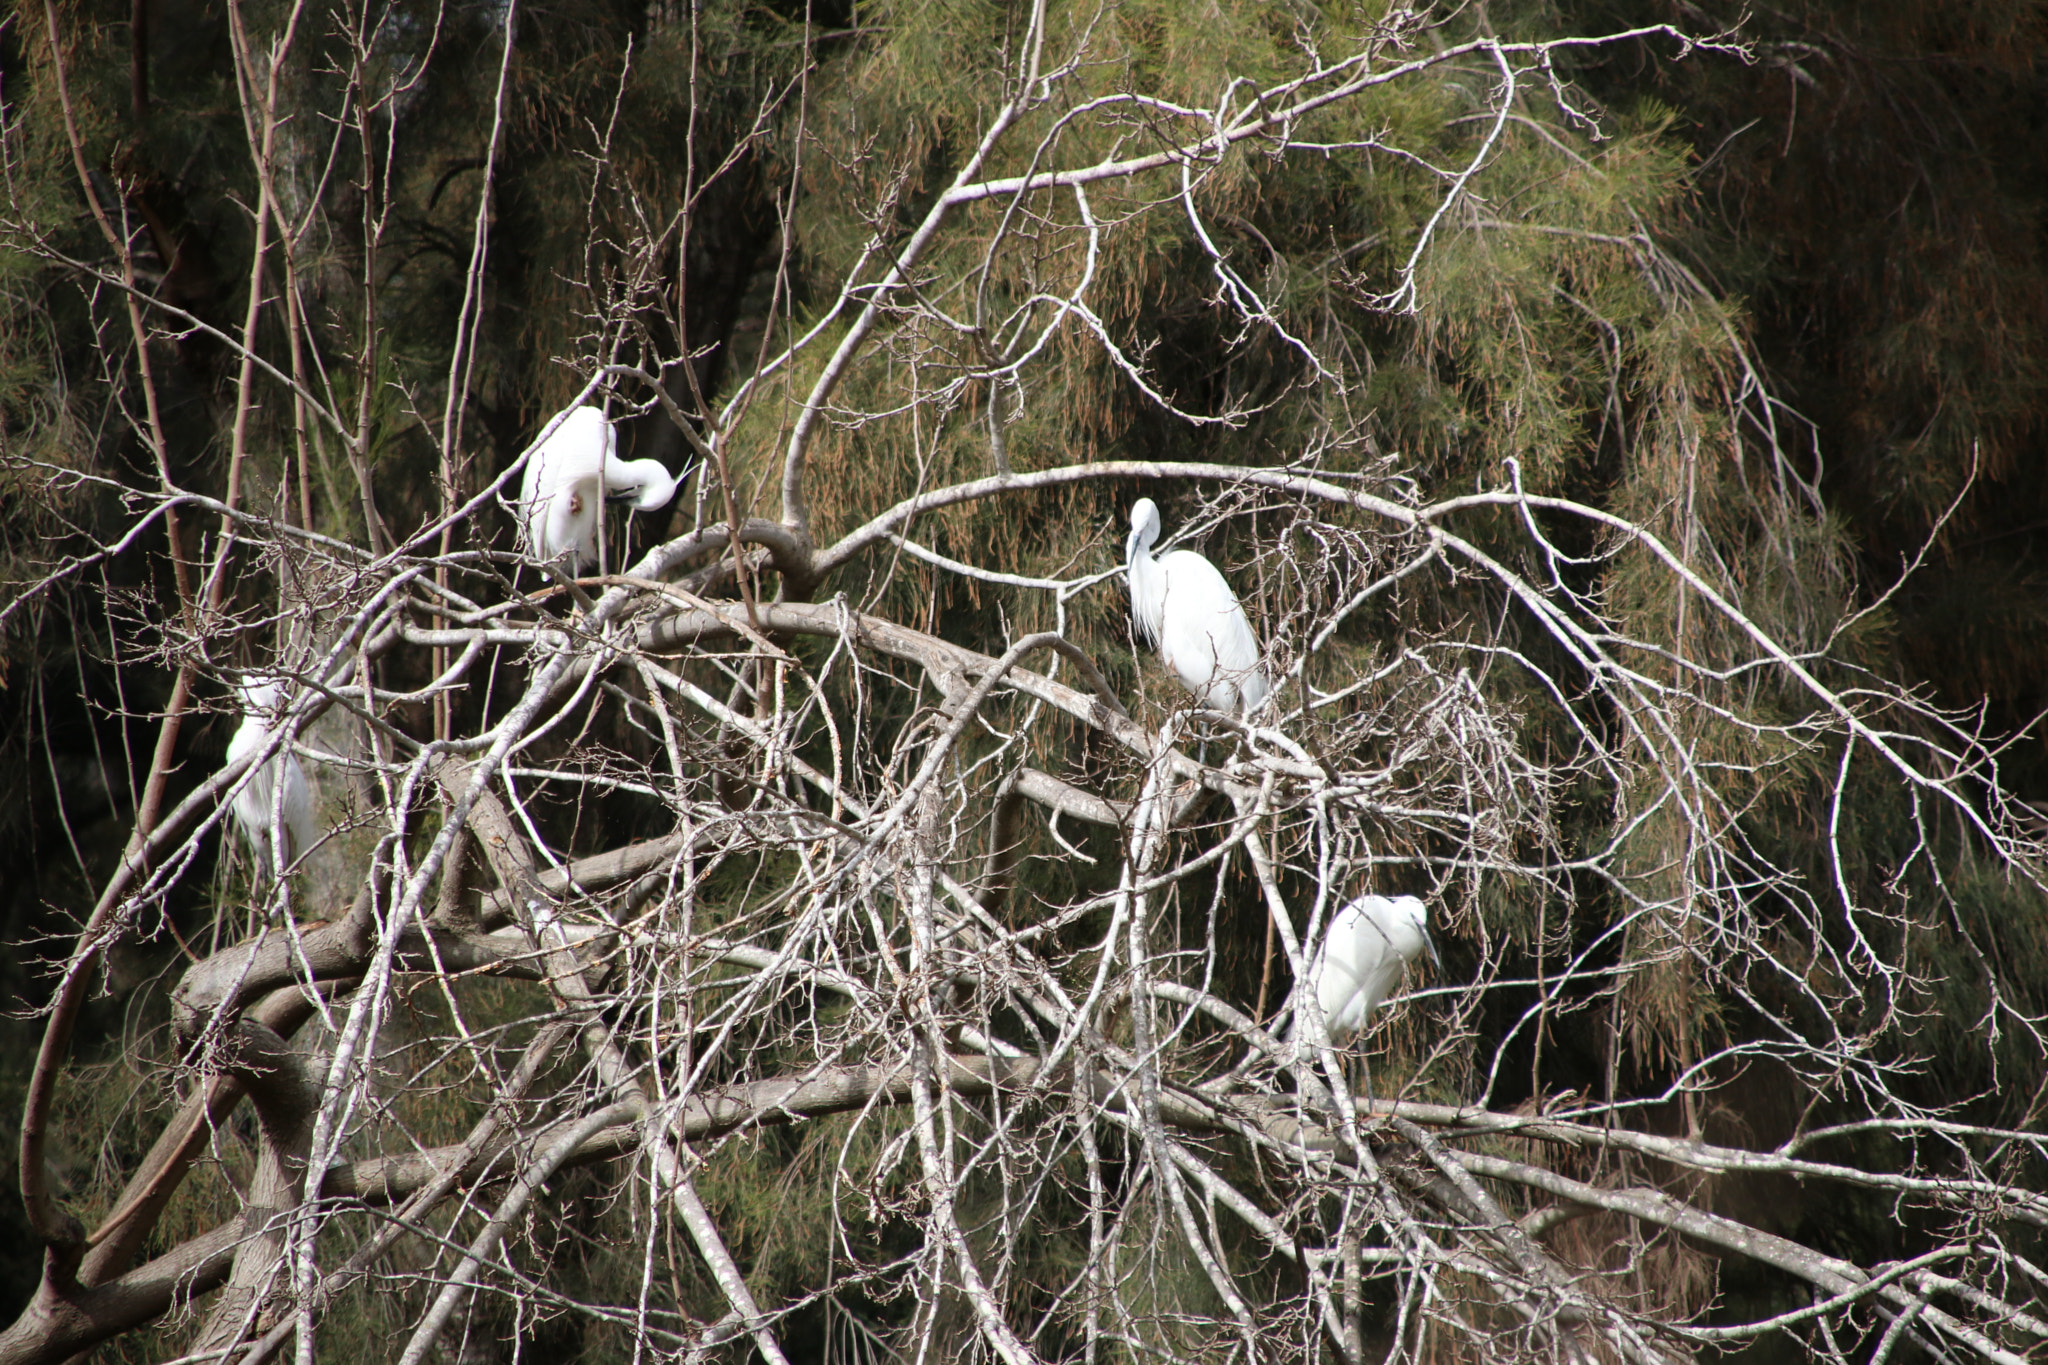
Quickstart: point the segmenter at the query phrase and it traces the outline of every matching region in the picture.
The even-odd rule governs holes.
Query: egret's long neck
[[[1390,937],[1393,945],[1405,961],[1412,961],[1425,953],[1427,942],[1426,928],[1412,917],[1403,916],[1398,920],[1396,928]]]
[[[1127,544],[1127,569],[1134,614],[1143,632],[1155,642],[1162,638],[1164,627],[1164,572],[1150,552],[1151,539],[1142,537],[1142,531],[1134,530]]]
[[[657,461],[650,459],[644,462],[649,468],[649,476],[636,501],[636,510],[655,511],[665,507],[674,499],[681,480]]]
[[[1151,552],[1157,538],[1156,524],[1137,524],[1132,527],[1127,537],[1126,552],[1127,564],[1134,565],[1140,558],[1150,561],[1152,557]]]

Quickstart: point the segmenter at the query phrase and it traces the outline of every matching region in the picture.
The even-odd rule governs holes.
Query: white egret
[[[1392,897],[1366,894],[1348,903],[1332,919],[1310,970],[1316,999],[1333,1043],[1362,1032],[1372,1010],[1382,1004],[1399,980],[1407,964],[1426,952],[1441,971],[1441,961],[1427,927],[1427,910],[1423,900],[1411,895]]]
[[[1256,708],[1270,693],[1270,684],[1260,668],[1260,646],[1243,609],[1223,575],[1201,554],[1181,549],[1156,558],[1150,553],[1161,532],[1159,508],[1147,497],[1132,506],[1127,552],[1128,578],[1134,616],[1141,634],[1158,647],[1163,663],[1195,697],[1198,705],[1225,713]]]
[[[274,821],[285,837],[279,862],[287,868],[317,841],[311,790],[299,759],[286,746],[257,767],[233,800],[230,812],[244,841],[254,852],[261,877],[273,874],[272,835]],[[228,742],[227,760],[231,764],[266,747],[279,729],[275,714],[283,691],[279,680],[267,675],[249,674],[236,685],[245,719]]]
[[[616,458],[616,431],[598,407],[586,405],[572,409],[526,462],[518,505],[529,553],[544,562],[570,555],[572,573],[598,563],[598,536],[604,499],[629,499],[636,511],[654,511],[666,506],[673,497],[679,480],[657,459],[620,461]]]

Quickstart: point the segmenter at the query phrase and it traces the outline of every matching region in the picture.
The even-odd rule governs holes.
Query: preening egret
[[[1152,499],[1142,498],[1132,507],[1127,552],[1128,578],[1134,614],[1140,633],[1158,647],[1163,663],[1194,696],[1200,706],[1223,712],[1254,709],[1269,695],[1270,686],[1260,667],[1260,648],[1244,610],[1222,574],[1202,554],[1182,549],[1157,558],[1150,553],[1162,530],[1159,511]]]
[[[654,511],[666,506],[673,497],[679,480],[657,459],[620,462],[616,457],[616,431],[598,407],[586,405],[571,410],[544,443],[530,456],[523,472],[519,504],[529,554],[546,562],[570,554],[572,572],[598,564],[598,533],[605,498],[630,499],[636,511]]]
[[[1393,897],[1366,894],[1350,902],[1333,917],[1310,971],[1315,993],[1333,1044],[1363,1031],[1370,1012],[1384,1002],[1408,963],[1426,952],[1441,971],[1441,962],[1427,928],[1427,910],[1423,901],[1412,895]]]
[[[311,791],[300,762],[287,746],[258,766],[232,802],[231,814],[242,837],[254,852],[261,876],[268,877],[274,872],[271,841],[278,782],[282,781],[280,821],[285,840],[280,861],[286,867],[312,847],[317,838]],[[229,741],[227,757],[230,764],[264,748],[277,732],[275,713],[283,691],[277,678],[251,673],[237,684],[244,720]]]

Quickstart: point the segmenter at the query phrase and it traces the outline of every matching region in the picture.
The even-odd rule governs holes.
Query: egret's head
[[[674,496],[680,481],[658,459],[646,458],[609,466],[607,474],[607,485],[614,499],[629,501],[636,511],[654,511],[667,506]]]
[[[252,672],[243,675],[235,685],[244,716],[267,716],[276,709],[282,694],[282,680],[273,674]]]
[[[1148,497],[1139,499],[1132,507],[1130,515],[1131,531],[1127,541],[1127,561],[1148,552],[1157,541],[1161,528],[1161,520],[1159,510],[1153,500]]]
[[[1389,934],[1394,946],[1404,959],[1412,960],[1417,955],[1426,953],[1440,971],[1441,960],[1428,927],[1426,903],[1410,894],[1390,898],[1388,902]]]

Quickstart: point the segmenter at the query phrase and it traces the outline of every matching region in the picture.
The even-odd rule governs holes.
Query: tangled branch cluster
[[[1086,95],[1090,42],[1033,12],[979,141],[910,230],[876,203],[874,239],[809,329],[780,337],[721,408],[640,361],[645,296],[673,233],[653,230],[610,280],[584,394],[650,392],[695,451],[694,522],[622,568],[567,581],[472,533],[521,466],[463,486],[458,396],[435,437],[438,502],[410,531],[394,529],[372,486],[372,424],[318,373],[293,255],[320,207],[280,178],[288,25],[263,56],[236,21],[258,176],[253,279],[278,271],[290,304],[252,290],[248,326],[214,336],[240,363],[227,492],[146,485],[120,534],[56,568],[9,610],[142,544],[146,529],[213,527],[207,550],[174,552],[179,608],[147,625],[174,679],[164,736],[120,866],[63,960],[22,1123],[22,1199],[49,1257],[39,1297],[0,1335],[0,1361],[60,1360],[190,1307],[181,1360],[312,1359],[325,1321],[368,1287],[390,1290],[398,1360],[534,1317],[571,1313],[634,1350],[786,1359],[789,1324],[813,1314],[862,1359],[954,1351],[1018,1362],[1101,1354],[1250,1359],[1676,1359],[1793,1332],[1822,1352],[2020,1361],[2048,1341],[2032,1239],[2048,1223],[2040,1135],[1973,1125],[1916,1104],[1910,1059],[1889,1043],[1931,1008],[1914,941],[1941,912],[1903,895],[1874,903],[1841,870],[1845,794],[1867,775],[1909,793],[1915,853],[1940,875],[1957,848],[2038,890],[2041,850],[1997,784],[1995,747],[1744,608],[1713,550],[1625,514],[1530,490],[1504,466],[1474,492],[1441,498],[1363,455],[1355,365],[1216,241],[1206,183],[1246,146],[1278,158],[1396,155],[1315,117],[1369,91],[1474,61],[1491,82],[1467,159],[1430,171],[1437,197],[1393,277],[1363,292],[1383,314],[1417,307],[1433,240],[1486,228],[1473,197],[1525,90],[1584,118],[1555,63],[1588,40],[1414,45],[1421,20],[1397,13],[1342,56],[1197,109],[1149,95]],[[1102,261],[1120,224],[1180,214],[1238,340],[1290,353],[1322,433],[1292,462],[1025,459],[1004,434],[1062,349],[1080,349],[1191,429],[1226,428],[1284,400],[1236,392],[1211,409],[1171,392],[1102,298]],[[115,945],[161,930],[178,889],[224,846],[230,799],[288,749],[322,790],[322,841],[296,867],[221,874],[212,937],[172,990],[165,1066],[176,1101],[96,1226],[75,1222],[51,1183],[51,1147],[71,1030]],[[1098,536],[1045,576],[966,561],[918,538],[962,509],[1018,516],[1097,487],[1208,490],[1194,523],[1256,606],[1276,698],[1242,719],[1191,710],[1112,637],[1069,615],[1121,621],[1115,559]],[[1337,909],[1368,889],[1424,893],[1447,951],[1443,978],[1413,977],[1364,1044],[1364,1070],[1306,1026],[1293,988]],[[838,540],[819,537],[814,462],[826,441],[917,423],[920,471],[945,432],[984,415],[990,473],[953,482],[918,473]],[[364,543],[311,530],[312,516],[264,515],[238,490],[260,404],[289,399],[298,417],[287,468],[325,441],[345,453]],[[1929,1248],[1908,1261],[1863,1263],[1772,1231],[1736,1195],[1776,1181],[1888,1200]],[[770,1300],[729,1174],[788,1132],[825,1275]],[[166,797],[180,719],[239,675],[227,642],[266,640],[261,667],[285,681],[267,743]],[[108,261],[59,261],[117,299],[122,391],[147,392],[167,332],[209,326],[141,287],[136,236],[93,197]],[[1832,886],[1758,835],[1758,812],[1790,783],[1825,791]],[[341,122],[367,144],[398,95],[369,15],[337,11],[354,42]],[[1725,1094],[1747,1083],[1796,1086],[1808,1113],[1855,1111],[1746,1144],[1716,1123]],[[1000,649],[944,637],[906,582],[1006,603]],[[1763,1267],[1798,1301],[1745,1316],[1717,1308],[1709,1262]],[[223,1217],[172,1235],[173,1206],[211,1168],[233,1171]],[[1599,1038],[1605,1084],[1559,1090],[1545,1050]],[[1619,584],[1646,580],[1679,602],[1676,629],[1643,635]],[[1695,285],[1647,231],[1619,245],[1675,296]],[[578,1223],[560,1207],[579,1167],[603,1171],[609,1209]],[[477,315],[464,303],[449,393],[462,393]],[[562,1268],[601,1245],[611,1278],[577,1287]],[[1789,522],[1807,493],[1787,474],[1763,498]],[[270,583],[275,599],[240,614],[228,585]],[[749,414],[782,404],[772,463]],[[598,811],[637,810],[641,836],[613,837]],[[259,345],[258,313],[282,311],[290,340]],[[145,447],[163,448],[155,409],[130,409]],[[751,489],[779,486],[780,516],[759,515]],[[2001,1000],[1987,1026],[2037,1030]]]

